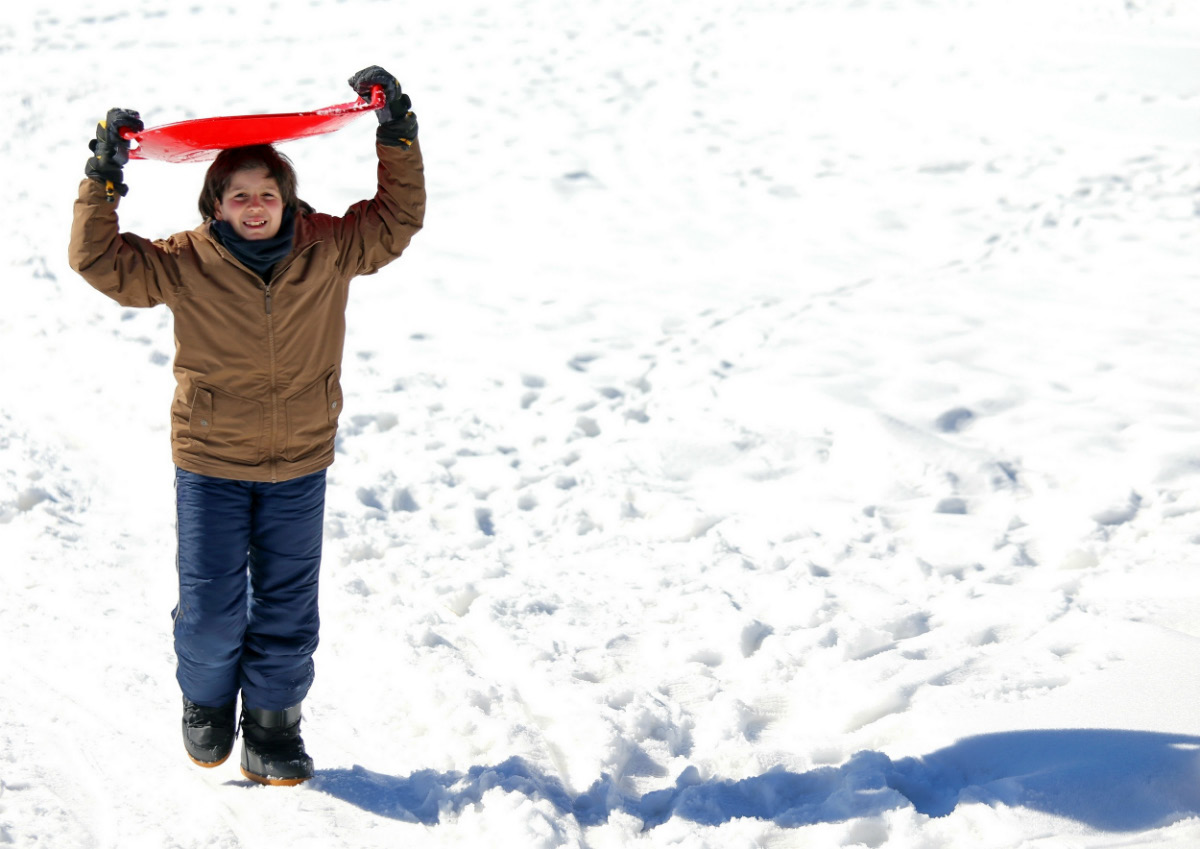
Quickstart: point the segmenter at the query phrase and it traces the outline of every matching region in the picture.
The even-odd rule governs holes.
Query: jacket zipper
[[[278,483],[277,472],[277,457],[275,448],[278,432],[278,394],[276,364],[276,348],[275,343],[272,311],[271,286],[272,281],[264,281],[265,307],[269,356],[270,394],[271,404],[271,438],[269,444],[270,455],[269,459],[271,483]]]
[[[216,243],[217,250],[233,263],[250,273],[256,280],[261,281],[264,292],[264,309],[267,325],[267,338],[269,358],[269,385],[271,401],[271,429],[268,459],[271,483],[278,483],[278,458],[274,450],[278,432],[278,396],[276,350],[272,309],[271,287],[274,281],[280,278],[300,256],[322,242],[316,241],[307,245],[300,251],[292,255],[287,264],[279,268],[270,280],[265,280],[248,268],[220,244]]]
[[[276,347],[273,321],[271,287],[290,267],[299,256],[305,253],[318,243],[314,242],[292,257],[286,265],[279,267],[269,280],[263,279],[264,307],[267,325],[267,338],[269,354],[269,367],[271,410],[271,430],[269,464],[271,483],[278,483],[278,464],[279,454],[275,450],[279,429],[279,399],[278,395]]]

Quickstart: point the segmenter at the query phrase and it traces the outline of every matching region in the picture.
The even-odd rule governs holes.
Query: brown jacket
[[[355,275],[370,274],[400,255],[423,223],[425,204],[423,165],[418,143],[409,148],[379,146],[378,191],[373,199],[357,203],[340,217],[299,210],[292,252],[273,268],[268,283],[232,256],[210,233],[210,222],[160,241],[118,232],[117,203],[107,203],[103,185],[85,178],[75,202],[69,254],[71,266],[92,286],[124,306],[143,308],[165,303],[174,316],[176,390],[171,408],[172,457],[179,467],[198,474],[249,481],[284,481],[324,469],[333,462],[335,432],[342,405],[340,382],[349,282]]]

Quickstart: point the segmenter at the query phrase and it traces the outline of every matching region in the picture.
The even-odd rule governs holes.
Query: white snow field
[[[0,358],[0,845],[62,849],[477,847],[850,847],[1200,847],[1200,4],[1185,0],[874,0],[506,2],[27,3],[0,12],[4,259]],[[372,63],[398,75],[419,114],[429,189],[427,225],[401,260],[353,286],[338,462],[330,469],[317,682],[305,706],[305,734],[318,776],[296,789],[251,786],[235,765],[200,771],[183,754],[170,628],[175,593],[173,473],[167,435],[173,344],[169,312],[124,310],[86,286],[65,262],[71,207],[96,123],[111,105],[139,109],[149,125],[211,115],[310,109],[353,99],[345,78]],[[334,213],[374,191],[373,118],[332,135],[288,144],[307,202]],[[152,238],[195,227],[203,164],[132,163],[122,228]]]

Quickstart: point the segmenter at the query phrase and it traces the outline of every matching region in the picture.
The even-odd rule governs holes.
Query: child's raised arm
[[[119,199],[128,193],[128,187],[123,181],[123,167],[129,160],[130,142],[120,135],[125,128],[139,133],[144,127],[137,111],[113,108],[97,126],[96,136],[88,143],[93,155],[86,162],[73,217],[69,253],[70,266],[96,289],[125,306],[149,307],[166,301],[159,281],[162,277],[155,246],[150,242],[137,236],[120,233],[116,211]]]
[[[369,100],[372,86],[380,86],[384,91],[386,102],[377,112],[379,126],[376,135],[376,146],[379,159],[377,192],[373,198],[355,204],[340,218],[325,218],[326,224],[335,233],[344,266],[354,275],[372,273],[400,255],[423,225],[426,199],[423,162],[417,138],[417,122],[409,96],[403,93],[395,77],[378,66],[369,66],[351,77],[348,82],[361,97]]]

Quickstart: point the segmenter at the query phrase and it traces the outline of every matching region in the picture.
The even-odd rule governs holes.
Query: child
[[[117,212],[130,147],[120,131],[144,128],[136,111],[113,109],[99,126],[75,204],[70,246],[70,264],[92,286],[126,307],[168,306],[174,317],[176,389],[171,409],[172,454],[176,468],[179,598],[173,617],[178,680],[183,694],[183,735],[186,752],[199,766],[216,767],[230,755],[236,734],[237,698],[241,693],[242,772],[260,784],[292,785],[313,777],[313,766],[300,735],[300,706],[312,683],[319,622],[317,605],[326,469],[334,460],[334,439],[342,402],[340,380],[349,282],[353,277],[374,272],[400,255],[423,223],[425,200],[423,166],[411,102],[392,75],[373,65],[348,80],[364,100],[376,84],[383,88],[387,102],[377,113],[378,191],[337,217],[317,213],[297,197],[292,164],[269,144],[223,151],[208,169],[198,205],[205,220],[198,228],[153,241],[119,231]]]

